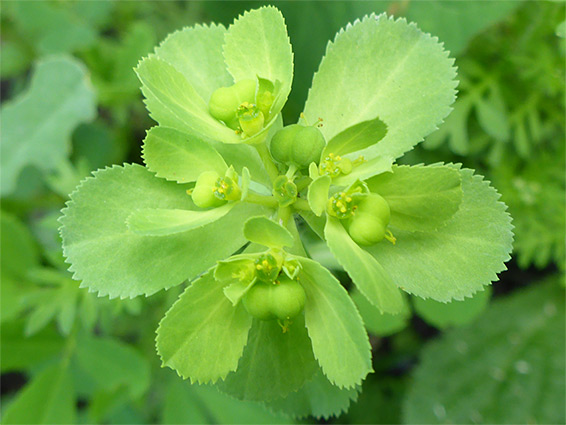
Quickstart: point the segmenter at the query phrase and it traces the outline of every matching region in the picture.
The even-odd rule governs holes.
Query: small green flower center
[[[267,253],[261,255],[256,259],[254,264],[256,269],[256,273],[259,280],[269,282],[273,282],[278,276],[280,272],[280,266],[277,260],[273,255]]]
[[[327,209],[329,214],[340,219],[345,219],[353,216],[357,207],[354,203],[354,200],[351,195],[345,192],[340,192],[333,195],[329,200]]]

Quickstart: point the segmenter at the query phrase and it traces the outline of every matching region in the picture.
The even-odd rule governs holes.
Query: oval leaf
[[[281,248],[284,246],[292,247],[294,243],[293,235],[285,228],[264,216],[251,217],[244,225],[244,235],[248,240],[268,247],[277,248]]]
[[[173,129],[161,127],[154,127],[148,131],[144,143],[142,156],[148,169],[156,174],[156,176],[180,183],[195,182],[203,171],[214,171],[223,176],[228,167],[220,154],[208,143],[193,136],[189,136]]]
[[[375,306],[379,308],[382,313],[397,314],[403,309],[403,300],[399,290],[385,269],[372,256],[353,241],[339,220],[328,216],[325,228],[325,237],[331,252],[348,273],[362,294]],[[387,244],[390,242],[384,241],[377,245]]]
[[[189,286],[167,313],[160,323],[157,333],[156,345],[163,364],[177,371],[180,376],[193,382],[206,383],[224,379],[229,372],[236,370],[248,338],[248,333],[252,323],[251,317],[241,305],[234,307],[224,294],[222,284],[214,279],[212,272],[208,272]]]
[[[187,231],[202,227],[215,221],[221,218],[229,212],[235,205],[234,203],[229,203],[220,207],[202,211],[196,211],[176,209],[142,209],[134,211],[126,220],[128,227],[133,233],[143,236],[165,236]]]
[[[391,210],[391,226],[404,230],[415,231],[435,230],[447,222],[459,209],[463,196],[460,173],[452,167],[439,165],[423,166],[394,166],[391,173],[383,173],[367,181],[370,190],[381,195],[388,203]]]
[[[308,190],[307,197],[308,202],[314,214],[320,217],[325,210],[327,202],[329,197],[328,192],[330,187],[331,179],[329,175],[325,175],[316,178],[310,185]]]
[[[375,144],[384,138],[387,133],[387,125],[377,117],[376,119],[361,122],[350,127],[344,130],[331,139],[327,144],[322,154],[323,158],[330,153],[337,155],[345,155],[349,153],[356,152],[367,148]]]
[[[351,388],[360,384],[367,374],[372,371],[371,360],[371,347],[360,316],[354,304],[346,291],[329,271],[316,262],[305,258],[298,258],[302,266],[302,270],[299,276],[300,281],[304,288],[307,296],[305,307],[305,320],[315,356],[329,381],[340,388]]]

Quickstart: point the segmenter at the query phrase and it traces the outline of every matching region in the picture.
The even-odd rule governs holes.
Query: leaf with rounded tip
[[[99,293],[113,297],[132,297],[143,294],[150,295],[160,290],[180,284],[185,280],[194,278],[219,260],[229,256],[245,243],[241,225],[247,217],[264,213],[264,208],[251,204],[238,204],[225,216],[209,225],[183,233],[157,237],[136,235],[127,228],[126,219],[137,209],[152,208],[195,209],[194,205],[182,186],[156,177],[144,167],[136,164],[99,170],[80,184],[63,211],[61,232],[64,251],[75,279],[83,281],[81,285]]]
[[[449,165],[461,173],[463,198],[459,209],[444,226],[434,231],[421,232],[395,231],[396,244],[379,244],[366,248],[389,273],[398,287],[409,293],[442,302],[447,302],[453,299],[460,300],[471,296],[493,281],[498,280],[497,273],[507,269],[504,263],[510,259],[513,238],[511,218],[506,211],[507,207],[498,200],[500,196],[494,188],[480,176],[474,175],[472,170],[462,169],[455,165]]]
[[[375,306],[379,308],[382,313],[397,314],[403,309],[403,300],[400,292],[387,271],[372,256],[353,241],[340,221],[332,217],[328,217],[324,231],[326,241],[333,255],[348,273],[362,294]],[[383,241],[375,246],[390,243],[387,241]]]
[[[217,384],[220,390],[240,399],[247,400],[266,401],[285,396],[291,392],[299,389],[304,383],[310,379],[318,368],[306,330],[303,317],[300,315],[294,319],[287,332],[283,332],[282,328],[276,320],[266,321],[255,320],[251,329],[247,346],[235,372],[228,375],[224,382]]]
[[[208,143],[194,136],[187,135],[176,130],[164,127],[153,127],[147,133],[143,147],[142,156],[148,169],[159,177],[180,183],[186,183],[196,181],[201,173],[205,171],[216,171],[219,175],[223,175],[228,167],[220,154]]]
[[[312,379],[307,382],[303,387],[296,392],[293,392],[283,398],[276,399],[265,403],[270,410],[283,413],[291,416],[295,418],[305,418],[308,416],[312,416],[318,419],[322,418],[327,419],[333,416],[337,416],[346,411],[349,407],[351,403],[356,401],[361,387],[356,387],[349,389],[341,389],[334,385],[332,385],[319,368]]]
[[[461,326],[469,324],[473,322],[485,311],[489,304],[492,290],[489,286],[478,292],[471,298],[467,298],[462,301],[452,301],[448,303],[443,303],[430,299],[423,299],[415,296],[412,301],[416,313],[425,321],[436,328],[443,329],[449,328],[455,326]]]
[[[391,226],[402,230],[419,231],[435,230],[447,222],[459,209],[463,196],[460,173],[452,167],[441,165],[426,166],[418,165],[416,166],[393,166],[392,173],[384,173],[374,177],[367,181],[368,186],[372,192],[380,194],[387,202],[391,210]]]
[[[161,321],[157,332],[156,345],[163,364],[172,368],[182,377],[193,382],[206,383],[224,379],[229,372],[236,370],[248,338],[248,333],[253,321],[242,305],[233,306],[223,293],[223,284],[215,280],[211,270],[191,284],[169,310]]]
[[[305,305],[305,320],[315,356],[325,375],[331,383],[341,388],[351,388],[361,384],[366,375],[372,371],[371,360],[371,347],[360,316],[354,304],[338,280],[326,269],[318,263],[310,259],[297,257],[301,264],[302,268],[299,278],[307,297]]]
[[[281,84],[280,93],[276,98],[271,110],[273,115],[278,115],[286,101],[290,91],[293,78],[293,56],[283,16],[279,10],[271,5],[254,10],[245,12],[229,27],[225,37],[225,43],[223,48],[225,60],[228,70],[235,80],[263,78],[275,84],[278,80]]]
[[[198,211],[178,209],[148,208],[135,210],[126,220],[129,230],[138,235],[145,236],[165,236],[188,231],[199,228],[218,220],[227,214],[236,204],[234,203],[229,203],[219,207],[202,211]]]
[[[240,181],[241,191],[241,201],[245,201],[248,195],[249,191],[249,187],[251,179],[250,172],[248,168],[247,167],[243,167]]]
[[[244,236],[250,241],[272,248],[281,248],[285,246],[289,247],[293,246],[294,240],[292,235],[288,230],[272,220],[264,216],[259,216],[248,219],[244,225]]]
[[[170,64],[185,77],[202,99],[207,103],[215,90],[221,87],[226,87],[233,84],[233,80],[226,68],[222,51],[226,29],[223,25],[212,24],[210,26],[202,25],[182,29],[171,34],[155,49],[155,55]]]
[[[378,117],[371,120],[364,121],[347,128],[332,138],[327,144],[321,156],[323,158],[330,153],[337,155],[344,155],[365,149],[377,143],[384,138],[387,133],[387,125]]]
[[[495,300],[473,325],[447,331],[424,347],[419,364],[414,370],[412,382],[404,401],[404,423],[451,424],[474,423],[513,424],[517,423],[564,424],[566,417],[564,403],[566,388],[564,377],[566,355],[564,341],[566,319],[565,315],[564,290],[558,283],[564,276],[556,276],[546,282],[533,282],[532,286]]]
[[[329,196],[328,192],[330,187],[331,179],[329,175],[325,175],[315,178],[309,186],[307,195],[307,199],[313,213],[317,216],[321,216],[324,211],[326,210],[326,206]]]
[[[201,98],[194,88],[181,73],[168,63],[152,55],[142,60],[135,70],[142,84],[142,91],[145,97],[145,103],[150,113],[150,116],[162,126],[176,129],[187,134],[196,134],[226,143],[241,143],[242,139],[231,129],[212,117],[209,112],[207,103]]]
[[[451,59],[436,38],[422,32],[413,24],[409,24],[403,19],[394,19],[382,14],[368,16],[348,26],[338,33],[334,41],[328,44],[325,55],[315,76],[305,107],[304,113],[311,123],[320,117],[324,119],[324,125],[321,129],[326,139],[330,140],[344,129],[363,121],[371,120],[377,116],[387,124],[388,130],[383,140],[368,149],[364,155],[369,158],[380,156],[395,158],[400,156],[436,129],[450,111],[450,105],[455,101],[456,72]]]
[[[89,80],[87,71],[83,64],[69,56],[58,56],[39,61],[34,71],[28,90],[17,98],[3,103],[0,112],[2,127],[0,146],[0,192],[4,197],[14,191],[22,170],[28,166],[33,166],[45,173],[55,170],[59,163],[69,155],[72,131],[80,124],[94,119],[96,111],[95,94]]]
[[[365,180],[373,176],[383,173],[391,171],[394,160],[392,158],[383,156],[378,156],[368,160],[364,159],[362,163],[355,165],[349,174],[341,174],[333,178],[332,185],[343,186],[348,186],[359,180]]]

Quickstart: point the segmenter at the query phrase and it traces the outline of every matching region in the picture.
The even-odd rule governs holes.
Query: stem
[[[265,143],[253,145],[256,149],[270,178],[272,182],[279,176],[279,172],[276,166],[273,161]]]
[[[291,164],[289,167],[287,172],[286,173],[287,178],[290,180],[292,180],[297,170],[297,166],[295,164]]]
[[[278,212],[278,218],[280,222],[284,227],[287,227],[287,224],[291,215],[291,211],[290,207],[279,207]]]
[[[261,195],[251,191],[249,191],[246,198],[242,201],[261,205],[272,208],[277,208],[279,205],[278,201],[272,196]]]
[[[295,209],[301,211],[312,211],[310,206],[306,199],[298,199],[292,204]]]

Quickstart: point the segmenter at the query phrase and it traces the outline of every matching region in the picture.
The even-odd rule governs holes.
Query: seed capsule
[[[282,273],[274,283],[258,282],[247,292],[243,299],[244,306],[250,315],[258,319],[263,320],[279,319],[280,320],[289,320],[295,317],[303,311],[306,299],[305,290],[296,280],[292,280]]]
[[[313,162],[318,163],[322,152],[326,144],[324,137],[318,128],[303,126],[298,124],[294,124],[285,127],[277,132],[272,139],[270,147],[270,151],[274,159],[281,163],[289,165],[294,164],[300,169],[307,168]]]
[[[221,178],[219,174],[213,171],[207,171],[200,174],[191,195],[194,203],[201,208],[208,208],[222,206],[226,201],[216,196],[215,191],[217,188],[217,182]]]
[[[257,81],[245,79],[247,80],[241,80],[229,87],[223,87],[218,89],[213,93],[209,102],[209,111],[212,116],[217,119],[224,122],[228,126],[233,129],[237,129],[239,124],[236,114],[239,107],[244,103],[254,103]]]
[[[390,220],[390,209],[386,200],[378,194],[371,193],[358,197],[357,207],[354,214],[345,222],[345,226],[353,240],[360,245],[372,245],[381,241],[386,237],[386,230]]]

